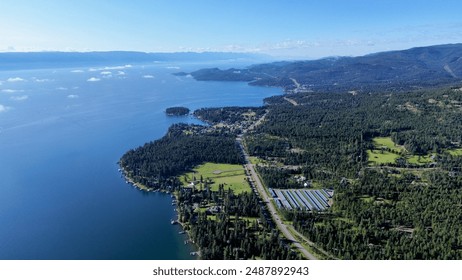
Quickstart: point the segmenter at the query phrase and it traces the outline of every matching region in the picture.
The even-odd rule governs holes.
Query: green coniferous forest
[[[177,179],[181,174],[204,162],[243,163],[243,159],[235,140],[238,134],[242,137],[248,153],[257,161],[257,169],[266,187],[295,189],[307,187],[295,179],[303,176],[312,188],[334,189],[333,206],[324,212],[279,209],[287,221],[292,223],[294,228],[334,258],[347,259],[462,259],[462,92],[458,87],[401,92],[295,93],[265,99],[265,106],[260,108],[210,108],[197,111],[196,115],[209,122],[210,126],[177,125],[171,128],[165,137],[129,152],[122,158],[121,163],[139,181],[152,187],[161,186],[166,182],[178,190],[184,206],[181,212],[192,237],[199,245],[205,258],[296,258],[287,243],[271,229],[271,223],[261,225],[253,223],[251,217],[264,219],[264,208],[257,202],[238,204],[247,206],[240,213],[228,206],[236,201],[257,199],[238,196],[227,192],[215,193],[206,187],[185,191]],[[192,206],[229,204],[222,213],[212,219]],[[268,248],[261,245],[265,240],[271,244]],[[248,129],[258,119],[259,125]],[[204,232],[214,232],[205,239]]]

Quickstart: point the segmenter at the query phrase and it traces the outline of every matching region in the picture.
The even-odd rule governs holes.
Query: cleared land
[[[374,144],[374,149],[367,151],[369,163],[371,165],[383,165],[396,163],[396,160],[401,157],[405,159],[409,164],[418,165],[426,165],[430,163],[434,162],[435,153],[424,155],[415,155],[411,154],[402,146],[396,145],[390,137],[376,137],[372,140]],[[453,155],[459,152],[462,156],[462,149],[460,149],[447,151]]]
[[[392,152],[397,153],[404,152],[407,150],[402,146],[396,145],[391,138],[392,137],[375,137],[373,140],[374,145],[378,148],[384,147],[390,149]]]
[[[377,150],[368,150],[367,152],[368,156],[368,159],[371,164],[386,164],[395,163],[396,161],[400,156],[391,152],[387,151]]]
[[[417,165],[421,165],[423,166],[431,163],[435,161],[436,153],[433,153],[425,155],[413,155],[408,152],[403,146],[396,145],[390,137],[376,137],[372,139],[374,145],[374,149],[367,151],[368,159],[370,165],[383,165],[396,163],[396,160],[401,157],[405,159],[409,164]],[[462,148],[458,148],[456,149],[449,149],[445,151],[454,156],[462,156]]]
[[[249,157],[250,162],[255,165],[262,164],[266,164],[268,163],[264,160],[257,157],[256,157],[252,156],[254,157]]]
[[[425,155],[421,156],[415,155],[408,158],[407,161],[412,164],[422,165],[430,163],[434,161],[433,158],[434,155],[437,155],[435,154],[428,154],[430,155]]]
[[[189,185],[193,182],[196,187],[200,187],[201,182],[200,181],[201,175],[203,183],[207,181],[210,181],[211,190],[218,191],[220,184],[223,184],[225,189],[232,189],[235,194],[238,194],[244,192],[250,192],[251,189],[246,179],[245,171],[242,165],[234,164],[205,163],[193,169],[193,171],[180,176],[181,182],[185,185]]]
[[[448,150],[449,153],[454,156],[462,156],[462,148],[458,148],[460,149],[456,149]]]
[[[375,149],[367,151],[369,163],[373,165],[390,164],[395,163],[398,158],[400,157],[399,153],[403,153],[406,151],[404,147],[395,145],[391,137],[374,137],[373,141]]]

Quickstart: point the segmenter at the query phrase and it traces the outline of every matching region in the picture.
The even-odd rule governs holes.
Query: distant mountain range
[[[233,68],[224,70],[216,68],[203,69],[190,73],[196,80],[245,81],[255,85],[283,87],[287,90],[296,91],[335,91],[356,90],[361,91],[400,90],[462,83],[462,44],[449,44],[433,46],[412,48],[407,50],[376,53],[358,57],[330,57],[316,60],[298,61],[284,61],[260,64],[256,64],[243,69],[237,69]],[[237,62],[241,65],[271,61],[269,56],[248,53],[208,52],[199,53],[191,52],[165,53],[154,53],[119,51],[111,52],[24,52],[0,53],[0,71],[11,70],[46,68],[77,67],[126,64],[140,64],[160,62],[218,62]]]
[[[251,63],[270,61],[269,56],[247,53],[217,52],[204,52],[200,53],[194,52],[158,53],[132,52],[126,51],[112,51],[108,52],[10,52],[0,53],[0,70],[8,70],[31,69],[61,67],[75,67],[93,65],[134,64],[141,63],[166,62],[196,62],[219,61],[237,61]]]
[[[246,81],[256,85],[283,87],[288,90],[301,91],[321,91],[326,90],[333,91],[356,90],[373,91],[386,89],[391,90],[399,90],[459,83],[462,81],[462,44],[449,44],[433,46],[412,48],[407,50],[384,52],[357,57],[332,57],[307,61],[286,61],[254,65],[244,69],[233,69],[221,70],[216,68],[204,69],[191,73],[195,79],[200,80]]]

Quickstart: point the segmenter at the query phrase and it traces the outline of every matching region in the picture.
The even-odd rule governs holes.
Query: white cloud
[[[16,78],[10,78],[6,80],[9,82],[19,82],[26,81],[25,79],[18,77],[14,77]]]
[[[90,68],[89,71],[92,72],[100,71],[111,70],[121,70],[125,69],[130,68],[133,66],[128,64],[127,65],[119,66],[108,66],[100,68]]]
[[[128,68],[132,68],[133,66],[129,64],[123,66],[124,69]]]
[[[102,78],[108,79],[113,77],[112,72],[110,71],[103,71],[101,73],[100,71],[100,75],[102,76]]]
[[[83,70],[78,69],[70,71],[72,73],[82,73],[86,72]]]
[[[34,78],[35,83],[36,82],[39,82],[40,83],[54,81],[50,79],[42,79]]]
[[[122,76],[122,75],[126,75],[127,74],[123,71],[119,71],[118,70],[117,75]]]
[[[100,78],[92,77],[87,80],[89,82],[97,82],[101,80]]]
[[[69,89],[65,87],[64,87],[58,87],[55,89],[60,90],[64,90],[62,91],[67,90]]]
[[[80,97],[77,95],[68,95],[67,97],[70,99],[75,99]]]
[[[21,95],[23,96],[14,96],[10,97],[11,100],[16,101],[23,101],[28,99],[30,97],[26,95]]]
[[[8,111],[10,108],[11,107],[7,107],[1,104],[0,105],[0,113]]]
[[[6,93],[13,93],[24,92],[24,90],[7,89],[6,89],[2,89],[4,90],[1,90],[1,92]]]
[[[146,79],[152,79],[155,77],[152,75],[143,75],[142,77]]]

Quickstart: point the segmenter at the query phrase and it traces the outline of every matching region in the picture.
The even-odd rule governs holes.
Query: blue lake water
[[[165,108],[173,106],[186,106],[193,110],[203,107],[230,106],[262,106],[263,98],[281,93],[281,89],[252,87],[244,83],[226,82],[198,82],[191,78],[173,76],[173,72],[198,69],[204,65],[153,64],[146,65],[51,69],[20,71],[0,71],[0,259],[191,259],[189,252],[195,249],[184,245],[185,236],[178,234],[181,228],[170,225],[170,221],[175,215],[170,196],[159,193],[145,193],[126,184],[118,171],[117,160],[126,151],[163,136],[171,124],[179,122],[199,123],[191,117],[167,117],[164,112]]]

